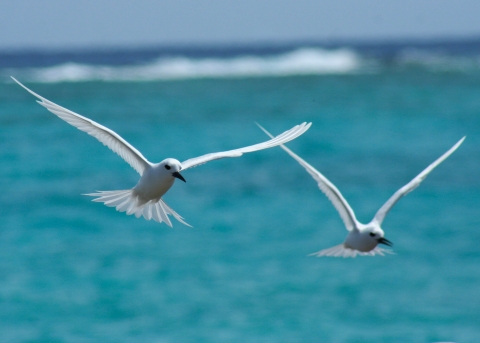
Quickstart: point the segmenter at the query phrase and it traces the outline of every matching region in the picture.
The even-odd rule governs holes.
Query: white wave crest
[[[123,66],[96,66],[73,63],[68,63],[51,67],[30,69],[27,76],[31,81],[51,83],[56,82],[113,81],[145,81],[202,78],[229,78],[304,75],[350,73],[358,70],[361,66],[361,59],[356,53],[349,49],[327,50],[316,48],[306,48],[274,56],[241,56],[233,58],[206,58],[198,59],[183,57],[162,57],[148,64]]]

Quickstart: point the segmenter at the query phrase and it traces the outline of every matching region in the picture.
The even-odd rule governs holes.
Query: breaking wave
[[[349,74],[361,74],[393,71],[418,70],[433,72],[480,73],[480,43],[458,47],[448,45],[428,46],[387,46],[330,48],[312,47],[300,47],[268,54],[256,51],[238,51],[233,54],[224,55],[212,50],[211,55],[193,56],[187,52],[168,53],[164,51],[153,53],[139,51],[129,55],[128,51],[106,54],[99,52],[86,53],[80,56],[74,54],[52,55],[45,53],[37,55],[20,54],[18,59],[27,61],[26,65],[5,68],[15,60],[16,56],[12,55],[2,69],[2,60],[0,55],[0,78],[8,82],[11,74],[25,81],[45,83],[102,81],[107,82],[135,82],[207,78],[216,79],[224,78],[275,77],[303,75]],[[57,60],[48,66],[33,65],[43,58],[47,60],[52,58]]]
[[[159,58],[149,63],[133,65],[113,66],[104,66],[75,63],[71,62],[49,67],[22,69],[16,70],[16,75],[21,74],[24,80],[47,83],[62,82],[109,81],[148,81],[205,78],[233,78],[269,76],[274,77],[298,75],[337,74],[357,72],[363,65],[361,57],[351,49],[343,49],[329,50],[317,48],[303,48],[290,52],[276,55],[266,56],[245,55],[236,57],[226,58],[213,57],[207,58],[196,58],[177,56]]]

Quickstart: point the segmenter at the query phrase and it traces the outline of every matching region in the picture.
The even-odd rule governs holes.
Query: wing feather
[[[42,97],[34,92],[12,77],[13,80],[30,93],[39,99],[37,102],[41,105],[64,121],[94,137],[121,157],[141,175],[150,164],[146,158],[136,149],[115,132],[97,123],[96,122],[58,105]]]
[[[459,140],[456,144],[431,164],[413,179],[408,183],[393,194],[388,200],[377,212],[373,220],[374,221],[381,225],[385,217],[390,210],[396,203],[400,198],[404,196],[418,187],[423,180],[427,177],[429,173],[452,154],[463,142],[466,136]]]
[[[318,171],[304,160],[297,155],[284,145],[279,146],[284,150],[302,166],[306,169],[306,170],[318,184],[320,189],[327,197],[338,211],[348,231],[358,228],[358,222],[353,211],[338,189],[324,176]],[[268,136],[273,137],[269,132],[257,123],[257,124]]]
[[[300,136],[310,128],[311,123],[304,123],[297,125],[281,134],[267,141],[253,145],[237,149],[221,152],[212,153],[189,159],[181,163],[182,165],[182,171],[205,163],[210,161],[225,158],[229,158],[238,157],[246,153],[252,152],[274,147],[292,140]]]

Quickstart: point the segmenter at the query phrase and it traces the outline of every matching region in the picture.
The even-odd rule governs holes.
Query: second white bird
[[[379,209],[371,222],[365,225],[359,222],[356,218],[353,210],[337,188],[322,174],[317,170],[285,146],[279,145],[284,150],[300,164],[313,178],[317,182],[320,189],[328,198],[332,203],[339,213],[349,233],[342,244],[310,254],[314,256],[355,257],[358,255],[383,255],[392,251],[378,247],[378,244],[384,244],[388,246],[392,246],[391,242],[385,238],[381,225],[386,215],[399,199],[413,190],[424,180],[431,171],[447,158],[461,145],[465,138],[464,136],[457,143],[408,183],[393,194],[387,202]],[[266,134],[272,137],[272,135],[262,127],[257,124]]]

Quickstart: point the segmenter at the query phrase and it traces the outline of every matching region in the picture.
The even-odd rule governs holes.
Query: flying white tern
[[[304,123],[297,125],[272,139],[261,143],[237,149],[221,152],[211,153],[181,162],[173,158],[167,158],[158,163],[151,163],[136,149],[116,133],[92,120],[73,112],[50,101],[37,94],[12,77],[13,80],[33,95],[38,98],[37,102],[64,121],[96,138],[121,157],[141,175],[140,179],[133,189],[110,191],[99,191],[87,195],[97,197],[94,202],[103,202],[106,206],[115,207],[117,211],[124,212],[128,215],[134,214],[138,219],[141,215],[148,220],[152,219],[160,223],[164,222],[171,227],[172,225],[168,215],[172,216],[182,223],[189,226],[177,213],[166,204],[162,197],[172,186],[176,178],[186,182],[180,172],[213,160],[224,158],[238,157],[245,153],[271,148],[295,139],[308,130],[312,123]]]
[[[388,246],[392,246],[391,242],[385,238],[381,225],[386,215],[399,199],[418,187],[431,171],[447,158],[461,145],[465,138],[464,136],[452,147],[408,183],[393,194],[388,200],[377,212],[371,222],[365,225],[359,222],[356,218],[354,212],[340,192],[326,177],[308,163],[282,144],[280,147],[284,150],[300,164],[313,178],[317,182],[320,189],[328,198],[337,210],[346,227],[349,232],[345,240],[342,244],[311,254],[313,256],[356,257],[356,255],[384,255],[384,253],[391,253],[391,250],[381,248],[377,244],[383,244]],[[266,134],[272,137],[270,133],[258,124],[257,124]]]

